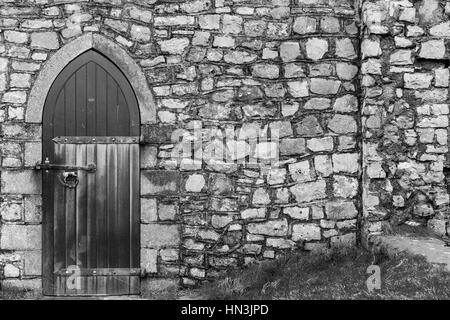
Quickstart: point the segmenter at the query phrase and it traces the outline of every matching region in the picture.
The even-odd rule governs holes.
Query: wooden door
[[[139,115],[137,102],[132,89],[122,72],[111,62],[96,51],[91,50],[79,56],[62,71],[53,84],[46,99],[43,120],[43,286],[45,295],[105,295],[138,294],[140,290],[139,250],[140,246],[139,231]]]

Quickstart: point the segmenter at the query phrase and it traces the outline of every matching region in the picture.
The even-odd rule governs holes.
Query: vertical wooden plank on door
[[[66,236],[65,243],[66,251],[65,264],[65,268],[73,265],[77,265],[77,212],[75,203],[76,201],[76,189],[64,187],[66,196],[65,199],[65,212],[66,216],[65,223]],[[73,166],[76,162],[76,149],[74,144],[66,144],[65,151],[65,163]],[[65,293],[72,294],[76,294],[78,290],[74,289],[67,289]]]
[[[95,192],[96,234],[96,262],[97,268],[108,268],[108,236],[107,232],[108,228],[107,212],[107,196],[108,192],[107,187],[108,182],[107,169],[107,148],[106,144],[97,144],[96,147],[97,151],[96,160],[97,169],[95,173],[96,184],[95,185]],[[98,294],[106,294],[106,278],[102,275],[97,277],[96,289]]]
[[[60,112],[55,112],[55,116],[58,115],[62,117],[62,121],[56,120],[54,126],[55,124],[54,136],[62,135],[71,136],[76,135],[76,104],[77,100],[76,91],[76,82],[75,75],[72,75],[67,81],[64,89],[65,97],[64,112],[58,111]],[[62,126],[63,128],[59,129],[55,126]]]
[[[133,268],[140,268],[140,212],[139,171],[139,144],[129,144],[130,160],[130,191],[130,233],[131,237],[130,242],[130,266]],[[140,294],[140,282],[138,276],[130,277],[130,294]]]
[[[85,136],[87,132],[87,98],[86,96],[87,92],[86,88],[87,82],[87,68],[85,64],[75,73],[76,79],[76,136]]]
[[[84,269],[87,267],[87,200],[87,177],[88,173],[84,170],[78,170],[74,172],[78,175],[78,184],[76,188],[76,254],[76,264],[79,268]],[[76,166],[86,166],[87,164],[86,158],[87,158],[87,144],[75,144],[74,146],[76,150]],[[80,282],[81,286],[79,290],[81,294],[87,291],[86,277],[82,277]]]
[[[116,146],[118,154],[118,161],[117,165],[118,177],[117,185],[118,193],[118,200],[121,199],[118,202],[118,215],[117,232],[119,241],[118,246],[118,268],[131,268],[130,259],[130,192],[129,194],[130,186],[130,167],[129,144],[117,144]],[[120,278],[119,292],[129,292],[130,289],[129,284],[129,277],[124,276]]]
[[[117,236],[118,220],[118,206],[117,171],[117,144],[107,144],[107,201],[108,241],[108,268],[115,268],[118,264],[118,254],[117,250],[118,246]],[[117,278],[113,277],[109,277],[107,280],[107,292],[116,293],[117,291]]]
[[[107,129],[107,135],[111,136],[116,135],[116,129],[118,128],[117,117],[116,113],[118,104],[117,97],[118,87],[117,89],[117,84],[111,76],[107,73],[107,96],[106,113],[107,119],[106,117]]]
[[[126,136],[130,134],[130,117],[128,108],[126,102],[125,98],[121,89],[119,87],[117,90],[117,103],[116,118],[116,122],[118,126],[116,129],[117,131],[117,135],[122,136]]]
[[[97,172],[87,173],[87,191],[86,189],[87,197],[87,258],[86,267],[90,269],[97,268],[97,243],[96,239],[97,235],[97,218],[96,214],[97,184]],[[97,144],[87,144],[86,164],[92,163],[96,164],[97,152]],[[87,291],[88,294],[96,294],[96,276],[92,276],[88,278]]]
[[[52,177],[54,189],[53,215],[54,223],[54,230],[52,231],[54,234],[54,265],[52,268],[55,282],[54,282],[56,294],[65,294],[65,286],[61,279],[61,276],[54,275],[55,273],[66,267],[66,211],[66,200],[65,189],[61,184],[58,177],[59,172],[53,170],[46,174]],[[66,152],[64,144],[54,144],[54,156],[53,158],[56,164],[63,164],[66,160]]]
[[[87,89],[86,95],[87,103],[86,118],[87,116],[86,123],[86,135],[91,136],[96,136],[96,103],[97,105],[96,94],[97,89],[96,87],[97,83],[96,78],[96,64],[91,61],[86,66],[86,91]]]
[[[97,87],[96,96],[96,135],[101,136],[107,136],[107,75],[104,69],[97,64],[96,69],[97,78],[96,76],[96,89]]]

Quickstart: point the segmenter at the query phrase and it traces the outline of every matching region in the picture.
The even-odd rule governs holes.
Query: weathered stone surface
[[[337,63],[336,66],[336,72],[338,77],[343,80],[351,80],[355,77],[358,72],[358,67],[355,65],[347,63]]]
[[[305,117],[296,124],[295,127],[296,134],[300,136],[313,136],[318,135],[323,133],[323,130],[316,116],[311,115]]]
[[[358,104],[357,97],[353,95],[348,94],[343,96],[336,99],[333,105],[333,110],[344,113],[347,112],[353,112],[358,110]]]
[[[288,224],[286,219],[280,219],[278,220],[270,220],[266,222],[258,223],[251,223],[247,225],[247,231],[253,234],[258,234],[270,236],[286,236],[288,231]]]
[[[182,16],[172,15],[170,16],[159,16],[154,18],[154,25],[157,26],[181,26],[194,25],[195,23],[195,17],[193,16]]]
[[[357,179],[350,177],[344,176],[334,175],[334,179],[333,188],[334,194],[336,197],[351,198],[357,195],[358,189],[358,183]]]
[[[350,219],[355,218],[358,214],[358,213],[355,206],[353,202],[337,201],[335,202],[330,202],[326,203],[325,208],[327,218],[333,220],[339,220]]]
[[[175,193],[178,191],[180,179],[180,173],[176,171],[156,170],[148,170],[141,173],[141,195],[154,194],[168,194]]]
[[[251,209],[247,209],[241,212],[241,215],[242,219],[261,219],[266,217],[266,209],[264,208],[249,208]]]
[[[430,41],[423,42],[421,46],[421,48],[419,52],[419,57],[430,59],[441,59],[445,56],[446,50],[445,45],[443,40],[428,40]]]
[[[412,89],[421,89],[428,88],[430,85],[433,78],[433,76],[428,74],[422,73],[416,73],[412,74],[406,73],[404,74],[405,88]]]
[[[301,223],[303,224],[294,224],[292,228],[292,240],[294,241],[303,240],[307,241],[312,240],[320,240],[321,238],[321,230],[319,226],[311,223],[305,224]]]
[[[200,174],[192,174],[194,175],[190,175],[186,181],[185,187],[186,191],[191,192],[201,192],[205,185],[205,178]]]
[[[448,21],[447,21],[434,26],[430,28],[430,33],[432,36],[441,37],[449,37],[450,31],[450,22]]]
[[[159,204],[158,209],[158,216],[161,221],[175,220],[177,212],[175,205],[171,204]]]
[[[355,120],[352,116],[337,114],[328,122],[328,126],[333,132],[341,134],[349,133],[353,133],[357,131],[357,124]]]
[[[340,31],[340,23],[338,18],[337,17],[325,16],[326,17],[322,17],[320,21],[320,27],[323,32],[330,33],[336,33]]]
[[[314,179],[308,159],[304,161],[302,161],[295,163],[291,164],[290,163],[288,167],[290,176],[294,181],[299,182],[311,181]]]
[[[26,43],[28,39],[28,34],[24,32],[20,32],[12,30],[6,30],[4,33],[5,40],[9,42],[18,43]]]
[[[316,138],[308,139],[307,143],[307,147],[313,152],[330,151],[332,151],[334,146],[332,137],[326,137],[322,138]]]
[[[316,30],[316,19],[312,17],[307,17],[303,16],[301,17],[297,17],[294,22],[293,29],[294,32],[300,34],[314,33]]]
[[[334,172],[342,172],[353,173],[357,172],[357,171],[359,167],[358,161],[359,159],[358,154],[354,153],[344,153],[340,154],[334,154],[332,155],[333,165]]]
[[[279,76],[279,68],[277,65],[263,64],[258,64],[254,65],[252,70],[252,74],[254,77],[258,77],[272,79],[277,79]]]
[[[309,86],[307,81],[290,81],[292,82],[287,82],[288,90],[289,93],[294,97],[305,97],[309,95]]]
[[[335,44],[336,42],[336,55],[339,57],[351,59],[356,58],[356,54],[354,46],[352,41],[348,38],[345,38],[341,39],[336,39]]]
[[[305,139],[301,138],[284,138],[286,139],[281,139],[280,144],[280,155],[293,155],[302,154],[306,153],[306,146]]]
[[[224,33],[237,34],[241,32],[242,30],[242,24],[243,20],[241,16],[231,15],[225,14],[222,19],[222,26],[223,24],[222,30]]]
[[[13,194],[41,194],[41,175],[37,172],[33,170],[25,170],[23,171],[2,171],[1,178],[1,187],[2,193]]]
[[[17,225],[3,224],[1,228],[0,243],[0,247],[4,250],[41,250],[41,226],[35,225]]]
[[[327,98],[312,98],[307,101],[303,107],[304,109],[321,110],[327,109],[330,108],[331,102],[331,100]]]
[[[159,42],[160,47],[162,52],[173,54],[182,54],[185,50],[189,44],[189,39],[185,38],[173,38],[169,40],[164,40]]]
[[[309,208],[307,207],[287,207],[283,209],[283,213],[290,216],[291,218],[295,219],[304,220],[308,220],[309,216]]]
[[[31,34],[31,46],[34,47],[48,49],[58,49],[59,47],[59,43],[57,35],[55,32],[36,32]]]
[[[177,246],[180,240],[179,229],[178,225],[154,224],[142,224],[141,227],[141,242],[143,247],[148,248],[159,248],[164,247]]]
[[[298,42],[288,41],[290,42],[285,42],[281,43],[279,51],[280,51],[280,55],[281,59],[285,62],[293,61],[298,57],[300,56],[300,46]]]
[[[238,51],[234,50],[225,54],[224,57],[225,62],[229,63],[238,64],[250,63],[256,60],[256,55],[249,53],[246,51]]]
[[[317,180],[319,181],[311,182],[299,183],[289,188],[289,189],[294,196],[297,202],[301,203],[302,202],[308,202],[314,200],[322,199],[326,197],[326,182],[323,180]]]
[[[318,94],[326,95],[331,94],[336,94],[339,90],[341,83],[340,81],[318,78],[312,78],[310,84],[310,88],[311,92]]]
[[[155,249],[141,248],[140,257],[141,255],[141,268],[147,273],[156,273],[158,270],[157,266],[158,250]]]
[[[321,59],[328,50],[328,43],[326,40],[318,38],[312,38],[307,40],[306,45],[306,51],[307,57],[313,60],[317,60]]]
[[[381,55],[382,53],[379,40],[378,39],[376,40],[364,39],[361,45],[362,57],[363,59],[369,57],[377,57]]]
[[[220,25],[220,15],[210,14],[212,15],[203,15],[199,16],[199,24],[202,29],[212,30],[215,29],[219,29]]]

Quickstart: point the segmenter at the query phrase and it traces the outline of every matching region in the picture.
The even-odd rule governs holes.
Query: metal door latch
[[[64,172],[59,175],[61,176],[60,181],[65,187],[70,188],[76,188],[79,182],[79,180],[78,176],[76,172]]]
[[[95,172],[96,170],[96,166],[94,163],[90,163],[86,166],[77,166],[69,165],[55,164],[51,164],[48,158],[48,156],[43,163],[40,162],[36,163],[35,168],[37,170],[83,170],[89,172]]]

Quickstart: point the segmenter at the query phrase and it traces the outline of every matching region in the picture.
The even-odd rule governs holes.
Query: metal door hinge
[[[37,170],[83,170],[89,172],[95,172],[96,170],[96,166],[94,163],[90,163],[86,166],[77,166],[61,164],[51,164],[48,158],[48,156],[43,163],[41,162],[37,162],[35,166],[36,171]]]

